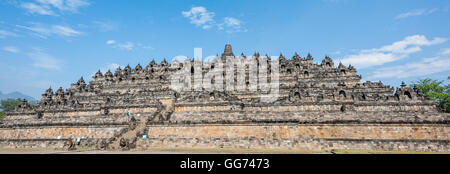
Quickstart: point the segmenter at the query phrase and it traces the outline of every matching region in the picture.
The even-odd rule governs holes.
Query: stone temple
[[[289,60],[282,55],[278,57],[279,79],[278,97],[272,102],[260,102],[262,91],[258,90],[213,91],[195,90],[175,91],[170,87],[171,81],[170,76],[182,68],[186,68],[185,63],[174,61],[170,64],[165,60],[158,64],[154,60],[144,67],[139,64],[133,68],[129,66],[104,73],[99,71],[94,75],[93,80],[87,83],[81,78],[68,89],[59,88],[55,92],[51,87],[45,92],[35,108],[25,101],[13,111],[8,113],[0,124],[0,148],[29,148],[37,147],[60,148],[65,146],[96,147],[102,149],[144,148],[163,147],[241,148],[297,149],[314,151],[341,149],[385,150],[450,152],[450,114],[440,112],[435,106],[435,102],[430,100],[418,88],[408,88],[403,82],[399,88],[390,87],[380,82],[361,82],[361,77],[353,66],[336,65],[328,55],[319,63],[315,63],[311,54],[303,57],[296,54]],[[270,65],[269,58],[256,53],[249,57],[234,55],[230,45],[226,45],[224,53],[215,59],[226,61],[225,57],[230,56],[235,59],[255,59],[259,64],[265,61]],[[202,62],[201,72],[204,74],[219,66],[213,62]],[[256,70],[246,67],[246,73]],[[194,74],[195,70],[191,64],[190,72]],[[248,77],[244,85],[250,85]],[[192,82],[197,77],[192,74]]]

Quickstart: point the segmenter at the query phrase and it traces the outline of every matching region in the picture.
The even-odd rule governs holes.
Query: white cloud
[[[117,69],[117,68],[121,66],[121,65],[114,63],[110,63],[109,65],[108,63],[107,69],[113,71]],[[107,71],[106,69],[105,72]]]
[[[427,15],[432,13],[438,10],[435,8],[431,9],[418,9],[412,10],[408,12],[400,14],[395,17],[396,19],[400,19],[409,17],[416,16]]]
[[[119,67],[126,67],[116,63],[108,63],[106,67],[102,67],[100,70],[104,75],[109,69],[111,72],[115,72],[115,70]]]
[[[446,48],[442,50],[439,54],[442,55],[450,55],[450,48]]]
[[[410,63],[408,64],[389,67],[377,69],[374,73],[369,79],[392,78],[403,78],[419,76],[423,76],[436,73],[448,71],[450,70],[450,58],[432,57],[434,58],[426,58],[419,62]]]
[[[219,30],[224,30],[228,33],[239,32],[245,32],[248,30],[241,28],[242,24],[243,23],[239,20],[235,18],[229,17],[225,17],[223,23],[219,24],[218,25]]]
[[[11,46],[6,46],[2,48],[3,50],[8,52],[15,53],[19,53],[20,51],[17,47]]]
[[[18,36],[18,35],[12,32],[7,31],[3,30],[0,30],[0,38],[14,37]]]
[[[30,13],[32,14],[47,15],[52,15],[56,16],[57,14],[54,10],[58,10],[61,12],[69,12],[76,13],[80,7],[87,6],[91,4],[87,1],[85,0],[35,0],[35,2],[24,2],[20,4],[20,8],[21,7],[25,9]]]
[[[223,22],[221,23],[217,23],[214,19],[215,13],[213,12],[208,11],[205,7],[199,6],[197,7],[193,7],[188,11],[182,11],[182,15],[185,17],[190,19],[190,23],[194,24],[199,27],[203,29],[210,29],[215,27],[219,30],[223,30],[227,32],[227,33],[240,32],[246,32],[247,30],[242,27],[243,22],[238,19],[231,17],[225,17]]]
[[[398,53],[407,53],[405,54],[417,52],[421,50],[420,46],[426,46],[444,43],[448,39],[444,38],[435,38],[431,41],[426,38],[425,36],[421,35],[412,35],[414,36],[409,36],[404,39],[404,40],[396,42],[390,45],[384,46],[379,49],[374,49],[374,51],[380,51]]]
[[[418,52],[422,50],[421,47],[424,46],[428,46],[433,45],[440,44],[448,40],[445,38],[435,38],[432,40],[428,40],[425,36],[421,35],[414,35],[412,36],[407,36],[404,40],[396,42],[390,45],[383,46],[380,48],[362,50],[357,54],[344,56],[344,58],[340,61],[345,64],[351,64],[359,68],[365,68],[380,65],[382,65],[386,63],[396,61],[408,57],[410,54]]]
[[[119,43],[118,42],[117,47],[121,49],[130,51],[131,50],[134,48],[134,43],[130,42],[127,42],[123,43]]]
[[[59,59],[55,58],[39,49],[35,49],[35,52],[31,53],[28,54],[29,57],[34,61],[32,65],[35,67],[50,70],[61,70],[62,68],[62,61]]]
[[[92,23],[94,24],[97,29],[101,32],[113,31],[118,29],[118,24],[114,22],[110,21],[93,21]]]
[[[241,21],[235,18],[229,17],[225,17],[224,20],[225,22],[224,23],[228,26],[239,26],[241,25]]]
[[[342,51],[339,50],[335,51],[329,54],[331,54],[338,55],[342,53],[340,52]]]
[[[399,59],[403,58],[403,56],[397,56],[391,53],[384,53],[375,52],[371,53],[361,53],[361,54],[345,56],[341,61],[344,64],[349,64],[353,65],[358,68],[365,68],[373,66],[381,65],[385,63],[395,61]]]
[[[33,26],[25,26],[17,25],[17,27],[21,28],[34,32],[34,34],[38,35],[39,37],[46,38],[51,35],[67,36],[70,37],[77,36],[82,34],[83,33],[72,28],[67,26],[57,25],[53,25],[49,26],[38,23],[34,23]]]
[[[118,49],[130,51],[136,49],[151,49],[153,50],[154,48],[150,46],[139,43],[134,43],[129,41],[125,42],[118,42],[114,40],[109,40],[105,42],[107,43],[105,44],[110,45],[114,48],[118,48]]]
[[[137,45],[137,47],[145,49],[150,49],[152,50],[155,49],[151,46],[142,44],[140,43],[135,44]]]
[[[203,28],[204,29],[209,29],[215,22],[213,18],[215,14],[216,13],[207,11],[205,7],[199,6],[197,7],[193,7],[188,11],[182,11],[182,15],[185,17],[190,19],[190,23],[194,24]]]
[[[105,42],[107,43],[106,44],[110,45],[116,43],[116,41],[114,40],[109,40]]]
[[[43,5],[48,5],[58,9],[62,11],[64,11],[77,12],[79,7],[91,5],[85,0],[35,0],[38,2],[42,4]]]
[[[71,28],[66,26],[54,25],[53,25],[51,29],[52,32],[59,35],[68,36],[76,36],[81,34],[82,33]]]
[[[21,7],[27,10],[29,14],[30,13],[32,14],[49,15],[56,15],[48,6],[44,6],[38,5],[34,3],[23,3],[22,2]]]

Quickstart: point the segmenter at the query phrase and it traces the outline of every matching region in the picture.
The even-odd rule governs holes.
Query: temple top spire
[[[407,86],[403,80],[400,86],[403,88],[405,88]]]
[[[225,47],[224,52],[221,57],[224,58],[226,58],[226,56],[233,56],[234,58],[234,54],[232,50],[232,46],[230,44],[226,44]]]

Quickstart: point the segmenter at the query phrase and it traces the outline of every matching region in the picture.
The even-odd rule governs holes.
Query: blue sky
[[[426,77],[444,80],[450,75],[450,1],[417,0],[373,1],[339,0],[277,1],[253,0],[179,1],[71,0],[5,0],[0,2],[0,66],[3,70],[0,74],[0,90],[4,93],[18,91],[40,99],[40,95],[50,86],[67,88],[82,76],[90,80],[93,73],[100,69],[104,72],[108,69],[129,64],[133,67],[138,64],[146,65],[154,58],[158,63],[164,58],[171,60],[174,56],[183,55],[193,58],[194,48],[202,48],[204,57],[221,53],[226,42],[232,44],[235,54],[251,55],[256,51],[273,57],[281,53],[290,59],[296,51],[304,58],[310,52],[318,63],[328,54],[336,63],[341,62],[354,65],[365,80],[378,81],[397,87],[403,81],[407,82]]]

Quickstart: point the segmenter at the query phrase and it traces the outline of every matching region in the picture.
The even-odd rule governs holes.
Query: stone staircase
[[[104,144],[99,146],[104,148],[102,149],[116,150],[120,149],[125,150],[132,149],[130,148],[135,148],[137,139],[147,134],[147,128],[146,126],[148,122],[159,122],[168,121],[173,112],[175,107],[174,103],[175,102],[171,99],[161,101],[160,106],[155,113],[151,116],[142,116],[139,121],[130,121],[129,127],[125,129],[125,132],[118,134],[112,138],[109,139],[109,142],[103,142]]]
[[[165,100],[162,100],[161,102],[161,106],[158,110],[157,114],[152,118],[151,119],[152,122],[162,122],[170,120],[170,117],[173,113],[175,108],[174,101],[173,99],[169,99]]]
[[[107,149],[114,150],[121,149],[125,150],[136,147],[135,146],[135,144],[138,138],[144,134],[145,134],[146,128],[147,119],[145,118],[137,122],[131,123],[127,132],[124,133],[117,137],[115,137],[113,141],[108,144]]]

